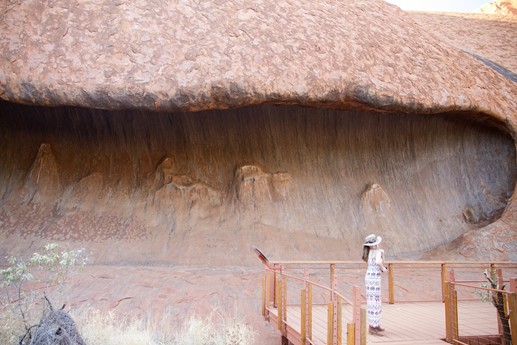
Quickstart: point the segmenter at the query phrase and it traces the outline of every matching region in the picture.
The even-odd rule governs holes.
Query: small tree
[[[509,321],[509,317],[505,311],[505,305],[504,294],[501,290],[505,290],[505,286],[501,280],[501,283],[495,269],[490,271],[490,274],[485,270],[484,275],[492,289],[498,291],[489,291],[485,290],[480,293],[480,296],[483,301],[490,301],[495,307],[497,311],[498,315],[503,331],[503,344],[510,345],[512,344],[510,325]],[[484,287],[488,287],[486,284]]]
[[[0,300],[4,306],[11,309],[13,313],[18,315],[21,319],[26,333],[31,329],[30,324],[36,324],[30,316],[35,300],[43,295],[45,296],[49,292],[51,288],[60,289],[66,281],[71,267],[79,264],[83,265],[87,263],[87,258],[83,256],[83,249],[66,251],[66,250],[59,251],[58,245],[53,242],[44,246],[44,251],[41,253],[36,252],[28,259],[18,258],[13,256],[7,257],[8,267],[4,269],[0,270],[1,281],[0,286],[4,293]]]

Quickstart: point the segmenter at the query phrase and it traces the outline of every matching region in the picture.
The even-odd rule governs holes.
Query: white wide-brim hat
[[[370,234],[365,238],[364,243],[365,246],[372,246],[377,245],[382,242],[382,238],[381,236],[377,236],[373,234]]]

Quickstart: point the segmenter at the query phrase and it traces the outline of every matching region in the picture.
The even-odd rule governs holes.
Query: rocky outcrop
[[[68,187],[63,196],[63,200],[66,200],[69,204],[79,206],[84,209],[91,209],[100,206],[107,195],[104,189],[104,177],[99,173],[93,173],[87,176],[86,176]]]
[[[25,179],[24,186],[22,194],[24,194],[27,201],[39,201],[59,195],[61,191],[61,184],[57,165],[51,147],[48,143],[42,143],[34,161]]]
[[[261,205],[272,205],[278,201],[286,201],[290,197],[294,197],[294,184],[292,178],[288,172],[281,172],[273,174],[264,173],[260,167],[252,165],[246,165],[238,168],[235,174],[234,186],[235,190],[235,196],[238,202],[245,207],[250,207],[255,208]]]
[[[385,236],[388,233],[395,222],[393,217],[396,211],[392,209],[392,204],[390,198],[380,185],[376,183],[374,183],[367,186],[366,190],[361,194],[361,206],[367,229],[372,229],[372,232],[381,233]]]
[[[432,33],[436,38],[466,53],[479,59],[489,60],[494,65],[507,69],[517,75],[517,62],[515,58],[515,50],[514,48],[517,44],[517,16],[470,13],[435,13],[411,12],[410,15],[413,20],[420,25],[427,31]]]
[[[390,198],[382,188],[379,184],[374,183],[369,185],[361,197],[362,206],[365,213],[370,214],[366,217],[369,218],[370,215],[375,214],[385,215],[390,212],[391,206]]]
[[[488,3],[482,6],[479,10],[479,12],[489,14],[512,15],[517,15],[517,1],[513,0],[509,1],[500,0],[496,0]]]

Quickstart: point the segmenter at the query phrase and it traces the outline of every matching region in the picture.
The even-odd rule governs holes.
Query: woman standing
[[[384,266],[384,250],[380,249],[379,245],[382,240],[382,237],[371,234],[365,238],[363,249],[363,260],[369,264],[365,276],[365,282],[367,306],[367,314],[370,334],[377,334],[385,330],[380,324],[382,308],[381,291],[381,274],[388,269]]]

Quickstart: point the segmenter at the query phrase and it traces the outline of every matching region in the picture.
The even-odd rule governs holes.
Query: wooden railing
[[[407,302],[424,301],[436,301],[440,300],[445,301],[445,286],[447,279],[447,272],[452,269],[456,271],[457,275],[462,273],[468,277],[472,277],[477,276],[482,277],[485,270],[491,271],[499,268],[509,270],[509,276],[517,276],[517,262],[489,262],[461,261],[388,261],[387,284],[388,296],[386,302],[393,304],[397,302],[397,289],[410,291],[419,289],[422,287],[413,287],[408,284],[412,284],[411,278],[418,277],[427,279],[435,284],[440,289],[432,292],[440,292],[439,298],[432,294],[420,295],[413,297],[401,298],[401,301]],[[306,269],[313,270],[318,270],[328,275],[329,287],[334,284],[333,280],[336,280],[336,272],[341,271],[348,272],[355,271],[357,276],[354,284],[362,284],[364,273],[366,269],[366,264],[361,261],[288,261],[272,260],[267,262],[272,270],[281,266],[285,270],[293,271]]]
[[[266,267],[262,292],[262,313],[267,320],[276,322],[282,335],[283,344],[325,344],[342,345],[344,340],[342,326],[346,321],[346,345],[366,345],[366,313],[362,306],[364,299],[360,285],[362,285],[366,263],[358,261],[270,261],[256,248],[257,254]],[[388,261],[388,303],[392,304],[396,302],[397,292],[402,291],[419,290],[423,287],[409,285],[414,284],[414,275],[424,272],[419,279],[430,279],[438,288],[426,293],[419,292],[415,294],[416,299],[400,298],[404,301],[439,301],[446,302],[445,308],[450,308],[451,285],[449,272],[453,270],[468,277],[482,275],[483,270],[507,269],[509,276],[517,276],[517,262],[465,262],[415,261]],[[327,338],[318,343],[313,330],[313,310],[315,306],[327,305]],[[288,306],[300,308],[299,315],[292,323],[288,318]],[[325,291],[325,300],[314,301],[314,288]],[[299,293],[291,294],[288,284],[294,284],[296,281],[299,286]],[[343,320],[343,306],[353,310],[348,320]],[[465,299],[479,299],[473,292],[462,297]],[[338,271],[346,272],[347,276],[338,280]],[[465,279],[461,282],[480,282],[484,280]],[[350,271],[354,277],[348,280]],[[517,331],[517,323],[511,328]],[[517,316],[517,309],[511,309],[516,311],[512,314]],[[351,297],[344,296],[351,292]],[[409,280],[404,284],[404,279]]]
[[[496,269],[495,267],[487,273],[488,281],[492,282],[491,287],[476,285],[472,283],[486,283],[487,280],[457,280],[455,276],[455,271],[451,270],[446,273],[444,300],[445,304],[446,325],[446,341],[450,343],[462,345],[477,344],[501,344],[506,345],[517,344],[517,277],[512,277],[505,280],[501,268]],[[479,334],[479,335],[466,337],[461,335],[460,322],[458,308],[458,290],[467,291],[486,291],[488,300],[496,307],[498,319],[499,330],[499,334],[495,335],[496,339],[492,339],[494,335]],[[505,290],[507,284],[504,283],[510,283],[509,289]]]
[[[339,345],[343,344],[343,305],[351,306],[352,315],[347,324],[347,344],[365,344],[366,337],[365,320],[366,316],[364,308],[361,308],[362,299],[359,287],[354,287],[354,297],[351,301],[338,292],[335,284],[336,280],[332,278],[330,286],[326,286],[308,278],[308,270],[304,269],[304,276],[286,273],[282,265],[266,268],[263,285],[262,313],[267,320],[276,322],[285,343],[289,342],[296,345],[334,344]],[[327,312],[327,329],[325,342],[320,342],[321,336],[317,337],[313,330],[313,312],[314,306],[326,306]],[[293,297],[287,296],[290,291],[287,284],[297,282],[300,286],[299,300],[295,301]],[[295,321],[288,320],[287,305],[299,307],[300,313],[299,318],[295,316]],[[319,289],[326,292],[327,300],[314,301],[313,296],[314,289]],[[331,277],[334,277],[331,265]]]

